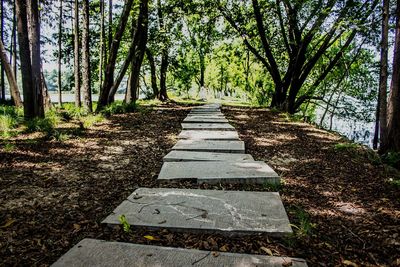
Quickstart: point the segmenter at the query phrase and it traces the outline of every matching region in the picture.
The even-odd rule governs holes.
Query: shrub
[[[109,116],[115,114],[120,114],[133,112],[135,111],[137,107],[136,103],[132,103],[128,104],[120,102],[114,102],[104,108],[101,112],[102,115]]]
[[[95,115],[91,114],[88,115],[80,118],[81,125],[82,125],[84,129],[90,128],[95,124],[103,121],[104,119],[104,117],[100,114]]]

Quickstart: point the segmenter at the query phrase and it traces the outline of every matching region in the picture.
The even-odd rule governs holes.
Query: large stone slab
[[[209,161],[205,162],[165,162],[162,167],[157,180],[163,181],[186,180],[195,180],[199,183],[217,184],[221,183],[236,184],[238,183],[243,184],[262,184],[267,183],[276,184],[280,183],[280,177],[275,171],[264,162],[259,161],[247,162],[222,162]]]
[[[184,130],[178,135],[178,139],[182,139],[201,140],[240,140],[239,137],[238,133],[235,131],[227,131],[207,130]]]
[[[167,188],[139,188],[115,209],[102,223],[114,225],[120,224],[119,217],[124,215],[128,223],[133,227],[145,227],[150,229],[167,228],[171,230],[212,233],[217,232],[230,236],[236,235],[264,233],[273,236],[282,236],[292,233],[289,221],[278,192],[223,191],[219,190],[175,189]]]
[[[210,117],[204,116],[188,116],[182,121],[185,123],[228,123],[228,121],[226,118],[217,116]]]
[[[206,140],[179,140],[172,149],[173,150],[197,151],[200,152],[209,152],[232,153],[238,153],[245,154],[245,146],[243,141],[236,141],[226,140],[222,141]]]
[[[68,266],[75,267],[83,267],[92,266],[105,267],[114,266],[123,267],[127,266],[134,267],[152,267],[156,266],[175,267],[179,267],[196,266],[200,267],[213,266],[233,266],[254,267],[259,266],[280,267],[284,266],[301,267],[307,266],[306,262],[302,259],[281,257],[276,257],[257,255],[226,253],[222,252],[215,255],[208,251],[146,245],[117,242],[111,242],[93,239],[84,239],[76,245],[59,259],[59,260],[51,266],[56,267],[64,267]]]
[[[234,131],[235,129],[233,126],[228,123],[182,123],[182,129],[187,130],[211,130],[230,131]]]
[[[169,153],[163,158],[164,162],[170,162],[193,161],[230,161],[234,162],[239,161],[254,161],[253,157],[249,154],[227,153],[207,152],[185,151],[174,150]]]

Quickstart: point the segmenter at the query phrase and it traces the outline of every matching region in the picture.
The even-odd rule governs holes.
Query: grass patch
[[[277,192],[282,190],[283,186],[283,183],[282,182],[278,183],[274,183],[267,181],[263,184],[264,189],[268,190],[269,191]]]
[[[81,125],[84,129],[88,129],[92,127],[97,123],[104,121],[104,117],[100,114],[95,115],[93,114],[89,114],[85,116],[80,118],[79,120],[81,124]]]
[[[354,150],[359,148],[359,145],[355,143],[339,143],[334,145],[334,149],[337,151],[345,151]]]
[[[126,104],[126,103],[119,101],[117,101],[105,107],[101,112],[104,116],[110,116],[114,114],[118,114],[129,113],[136,111],[137,107],[137,104],[135,103]]]

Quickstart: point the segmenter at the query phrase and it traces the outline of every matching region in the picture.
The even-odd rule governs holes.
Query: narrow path
[[[132,227],[143,227],[151,229],[168,229],[174,231],[183,231],[207,233],[220,233],[228,236],[246,235],[266,233],[272,236],[284,236],[292,233],[288,218],[278,192],[259,192],[159,188],[138,188],[101,223],[112,225],[120,224],[119,218],[123,215]],[[217,184],[267,184],[280,184],[280,177],[264,162],[254,161],[251,155],[245,154],[244,142],[240,140],[237,133],[224,117],[217,103],[194,108],[182,124],[183,132],[177,137],[180,139],[169,154],[164,157],[164,163],[158,177],[159,182],[169,183],[179,180],[193,180],[198,183]],[[222,266],[307,266],[304,260],[292,258],[204,251],[141,245],[118,242],[112,242],[90,239],[84,239],[58,260],[53,266]]]

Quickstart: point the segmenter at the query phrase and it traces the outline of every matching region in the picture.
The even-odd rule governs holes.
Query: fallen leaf
[[[14,219],[8,219],[8,220],[4,225],[0,226],[1,229],[6,228],[12,225],[15,221]]]
[[[219,252],[214,252],[216,251],[212,252],[212,254],[214,257],[218,257],[220,255]]]
[[[227,252],[228,250],[227,245],[225,245],[221,247],[220,248],[219,250],[223,252]]]
[[[348,260],[344,260],[343,262],[342,260],[342,264],[343,264],[347,266],[359,267],[358,266],[357,264],[353,262]]]
[[[159,239],[150,235],[146,235],[143,237],[149,240],[159,240]]]
[[[260,247],[260,249],[264,251],[266,253],[271,256],[273,256],[273,254],[271,250],[265,247]]]
[[[75,230],[78,230],[82,227],[78,224],[73,224],[73,226]]]

